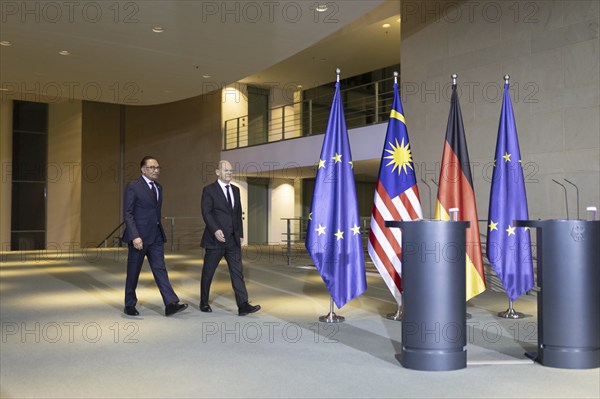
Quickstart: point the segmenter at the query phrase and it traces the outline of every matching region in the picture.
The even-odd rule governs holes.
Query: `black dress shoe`
[[[212,312],[212,308],[207,304],[200,304],[199,309],[203,312]]]
[[[257,312],[261,309],[261,305],[251,305],[247,302],[237,309],[239,310],[239,314],[240,316],[244,316],[248,314]]]
[[[139,314],[139,313],[135,307],[136,306],[125,306],[124,308],[124,312],[126,315],[133,316],[138,316]]]
[[[188,304],[172,303],[168,305],[167,305],[165,309],[165,314],[166,316],[170,316],[174,314],[182,311],[188,308]]]

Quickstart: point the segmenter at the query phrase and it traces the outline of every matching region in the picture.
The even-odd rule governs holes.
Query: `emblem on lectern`
[[[571,232],[571,237],[572,235],[573,240],[578,242],[580,241],[584,241],[584,233],[585,229],[584,227],[580,225],[575,225],[577,226],[574,226]]]

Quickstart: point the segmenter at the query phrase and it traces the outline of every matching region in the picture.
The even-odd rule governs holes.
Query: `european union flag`
[[[306,236],[306,247],[325,283],[337,307],[341,308],[348,302],[366,290],[366,277],[359,215],[351,154],[344,114],[340,97],[340,83],[337,82],[331,111],[319,161]]]
[[[528,219],[528,211],[523,171],[514,116],[509,91],[509,84],[505,83],[503,101],[496,146],[495,161],[491,189],[488,223],[487,246],[486,250],[489,261],[499,277],[511,301],[515,300],[521,295],[533,287],[533,272],[529,231],[525,228],[513,226],[515,220]]]

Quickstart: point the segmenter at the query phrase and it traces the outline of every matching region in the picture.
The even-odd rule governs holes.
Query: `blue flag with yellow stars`
[[[505,86],[496,147],[494,168],[491,187],[487,235],[487,257],[502,283],[510,300],[513,301],[533,287],[533,270],[529,230],[522,227],[515,227],[514,220],[528,220],[528,211],[524,179],[515,121],[509,91],[509,86],[507,82]]]
[[[349,140],[340,95],[340,83],[337,82],[332,106],[318,166],[308,225],[305,245],[330,293],[333,300],[338,308],[342,308],[345,304],[366,290],[366,278],[360,222]]]

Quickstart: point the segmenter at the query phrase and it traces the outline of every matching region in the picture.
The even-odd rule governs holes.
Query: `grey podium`
[[[600,221],[568,220],[518,220],[515,224],[519,227],[536,227],[537,247],[537,283],[541,290],[538,294],[538,353],[534,360],[545,366],[572,369],[600,368]]]
[[[430,371],[442,371],[466,368],[466,253],[466,230],[470,222],[421,220],[422,221],[385,221],[386,227],[402,229],[402,280],[403,292],[402,351],[397,357],[405,368]]]

